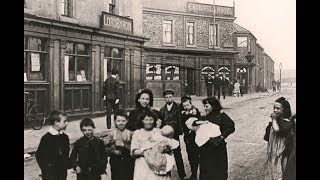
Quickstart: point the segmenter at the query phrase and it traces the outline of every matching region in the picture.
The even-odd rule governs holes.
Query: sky
[[[265,52],[275,61],[274,68],[279,69],[280,61],[282,64],[282,69],[296,69],[296,4],[295,0],[235,0],[235,14],[236,18],[234,22],[247,29],[257,38],[257,42],[263,47]],[[218,5],[233,6],[233,0],[215,0],[215,4]],[[199,2],[209,4],[213,4],[213,0],[196,0]]]

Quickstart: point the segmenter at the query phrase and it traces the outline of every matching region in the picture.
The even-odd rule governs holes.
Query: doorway
[[[195,95],[195,69],[189,68],[187,68],[187,91],[188,91],[190,95]]]

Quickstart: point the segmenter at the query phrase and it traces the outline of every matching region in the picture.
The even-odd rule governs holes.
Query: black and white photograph
[[[296,180],[296,1],[288,0],[24,0],[24,180]]]

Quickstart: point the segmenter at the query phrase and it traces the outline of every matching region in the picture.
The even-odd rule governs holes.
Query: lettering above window
[[[129,18],[119,16],[110,14],[105,12],[102,12],[102,19],[101,28],[109,31],[121,33],[128,34],[133,34],[133,20]]]
[[[187,5],[187,12],[196,14],[211,15],[212,15],[214,11],[216,16],[221,16],[234,17],[234,9],[233,7],[221,6],[215,5],[215,9],[214,9],[213,5],[197,3],[188,2]]]

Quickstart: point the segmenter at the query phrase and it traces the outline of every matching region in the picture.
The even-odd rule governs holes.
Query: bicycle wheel
[[[35,130],[38,130],[42,128],[44,123],[44,119],[41,118],[38,114],[38,110],[39,106],[37,105],[35,105],[31,107],[29,115],[30,119],[30,123],[31,127]]]

